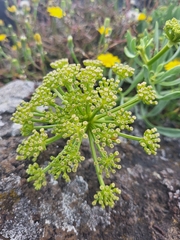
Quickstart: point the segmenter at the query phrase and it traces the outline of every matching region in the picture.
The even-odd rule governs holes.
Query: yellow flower
[[[21,42],[19,41],[17,41],[16,44],[11,47],[12,52],[13,51],[17,51],[16,50],[21,48],[22,46]]]
[[[4,26],[4,22],[1,18],[0,21],[0,26]]]
[[[16,6],[14,5],[10,6],[12,7],[7,7],[7,9],[8,11],[13,13],[17,11]]]
[[[61,8],[59,7],[54,7],[56,6],[52,7],[48,7],[47,9],[47,13],[48,12],[50,16],[58,18],[63,18],[61,17],[65,16],[65,14]]]
[[[111,33],[112,29],[113,28],[108,27],[104,28],[106,27],[102,26],[98,29],[98,32],[102,35],[103,33],[106,37],[107,36]]]
[[[22,46],[21,42],[19,40],[16,44],[16,46],[20,49]]]
[[[11,48],[12,51],[16,51],[17,50],[17,46],[15,45],[14,44]]]
[[[115,63],[119,63],[121,62],[119,58],[110,53],[105,53],[107,54],[102,54],[98,55],[97,59],[101,61],[105,67],[109,68],[113,66],[114,66]]]
[[[147,17],[147,22],[151,22],[152,21],[152,17],[150,16]]]
[[[180,66],[180,59],[178,58],[177,58],[173,60],[168,63],[164,66],[165,70],[167,71],[177,66]]]
[[[6,40],[7,35],[5,34],[0,34],[0,41],[2,41]]]
[[[35,33],[34,35],[34,39],[38,44],[42,44],[42,42],[41,37],[39,33]]]
[[[139,13],[138,18],[137,20],[140,21],[144,21],[146,19],[146,15],[143,13]]]

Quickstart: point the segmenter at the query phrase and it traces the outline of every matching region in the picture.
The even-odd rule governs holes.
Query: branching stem
[[[96,149],[95,151],[94,141],[93,134],[90,129],[88,132],[88,134],[90,146],[91,151],[94,162],[95,169],[98,179],[100,186],[105,186],[105,185],[104,181],[100,172],[99,165],[97,160]]]

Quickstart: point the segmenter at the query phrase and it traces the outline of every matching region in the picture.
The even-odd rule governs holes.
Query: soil
[[[0,240],[85,240],[180,240],[180,234],[180,140],[165,137],[161,137],[161,146],[156,156],[147,156],[142,149],[137,143],[129,141],[123,141],[115,148],[120,152],[122,169],[118,171],[105,182],[114,182],[122,191],[120,199],[113,209],[107,208],[103,210],[98,206],[93,207],[91,204],[93,196],[98,189],[98,184],[87,142],[83,142],[82,151],[86,159],[79,167],[77,174],[71,174],[71,183],[66,183],[61,177],[57,182],[50,177],[47,185],[37,192],[32,184],[27,182],[27,175],[25,171],[29,163],[28,161],[15,161],[17,145],[22,141],[22,136],[5,136],[0,142]],[[41,154],[38,161],[44,165],[50,156],[56,154],[64,147],[65,141],[59,141],[49,146],[45,152]],[[136,133],[140,133],[143,131],[141,122],[135,128]]]

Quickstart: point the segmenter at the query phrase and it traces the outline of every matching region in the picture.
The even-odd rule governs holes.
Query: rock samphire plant
[[[141,105],[138,109],[138,113],[136,116],[146,122],[148,127],[156,127],[160,134],[170,137],[180,137],[179,121],[180,117],[179,111],[180,87],[180,64],[179,60],[180,46],[180,20],[173,18],[167,21],[166,20],[164,27],[158,25],[160,24],[156,20],[153,31],[146,31],[138,37],[133,37],[129,30],[127,33],[127,47],[124,48],[126,54],[130,60],[131,66],[137,70],[131,79],[124,79],[130,81],[125,83],[129,86],[121,95],[121,102],[127,97],[132,90],[136,88],[137,84],[143,81],[152,86],[157,95],[158,105],[152,107]],[[176,128],[174,128],[167,126],[167,122],[169,122],[174,118]]]
[[[135,118],[129,110],[134,106],[140,102],[147,104],[157,104],[155,93],[151,86],[147,86],[145,82],[137,84],[137,94],[120,106],[116,104],[117,96],[122,90],[119,86],[121,79],[134,75],[134,69],[126,65],[120,64],[115,64],[112,69],[116,76],[115,80],[114,78],[106,79],[103,75],[103,68],[100,61],[96,60],[87,60],[83,61],[85,68],[78,64],[69,64],[67,59],[63,59],[50,64],[54,70],[45,76],[42,84],[36,90],[29,102],[22,102],[13,115],[12,120],[22,125],[21,132],[23,136],[29,136],[17,147],[17,160],[31,159],[33,163],[28,166],[27,173],[30,175],[27,181],[33,181],[35,189],[37,190],[46,185],[46,174],[49,173],[56,179],[61,175],[66,181],[70,181],[69,173],[77,171],[78,165],[85,159],[81,154],[80,148],[83,138],[88,139],[96,173],[99,182],[100,188],[94,196],[93,205],[100,204],[103,208],[107,206],[113,207],[121,191],[113,183],[106,185],[104,181],[105,177],[109,178],[111,173],[115,173],[117,169],[122,168],[119,164],[120,160],[118,150],[113,153],[108,153],[108,148],[114,148],[114,145],[120,143],[120,137],[126,138],[138,141],[147,154],[156,154],[160,139],[156,129],[154,128],[146,130],[142,137],[127,134],[126,132],[132,130],[131,124],[134,122]],[[68,140],[62,151],[56,156],[52,156],[47,165],[43,167],[38,164],[38,157],[41,152],[45,150],[47,146],[61,138]]]

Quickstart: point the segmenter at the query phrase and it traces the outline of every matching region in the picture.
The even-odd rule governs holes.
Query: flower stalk
[[[70,51],[72,57],[75,63],[78,64],[79,62],[74,51],[73,37],[72,36],[68,36],[68,47]]]
[[[149,60],[146,62],[147,66],[149,67],[163,55],[172,47],[168,42],[158,53]]]
[[[105,184],[103,180],[102,176],[100,172],[100,169],[98,164],[96,152],[94,144],[94,139],[91,131],[88,131],[88,134],[90,146],[91,151],[94,162],[94,163],[96,174],[97,175],[100,186],[105,186]]]

